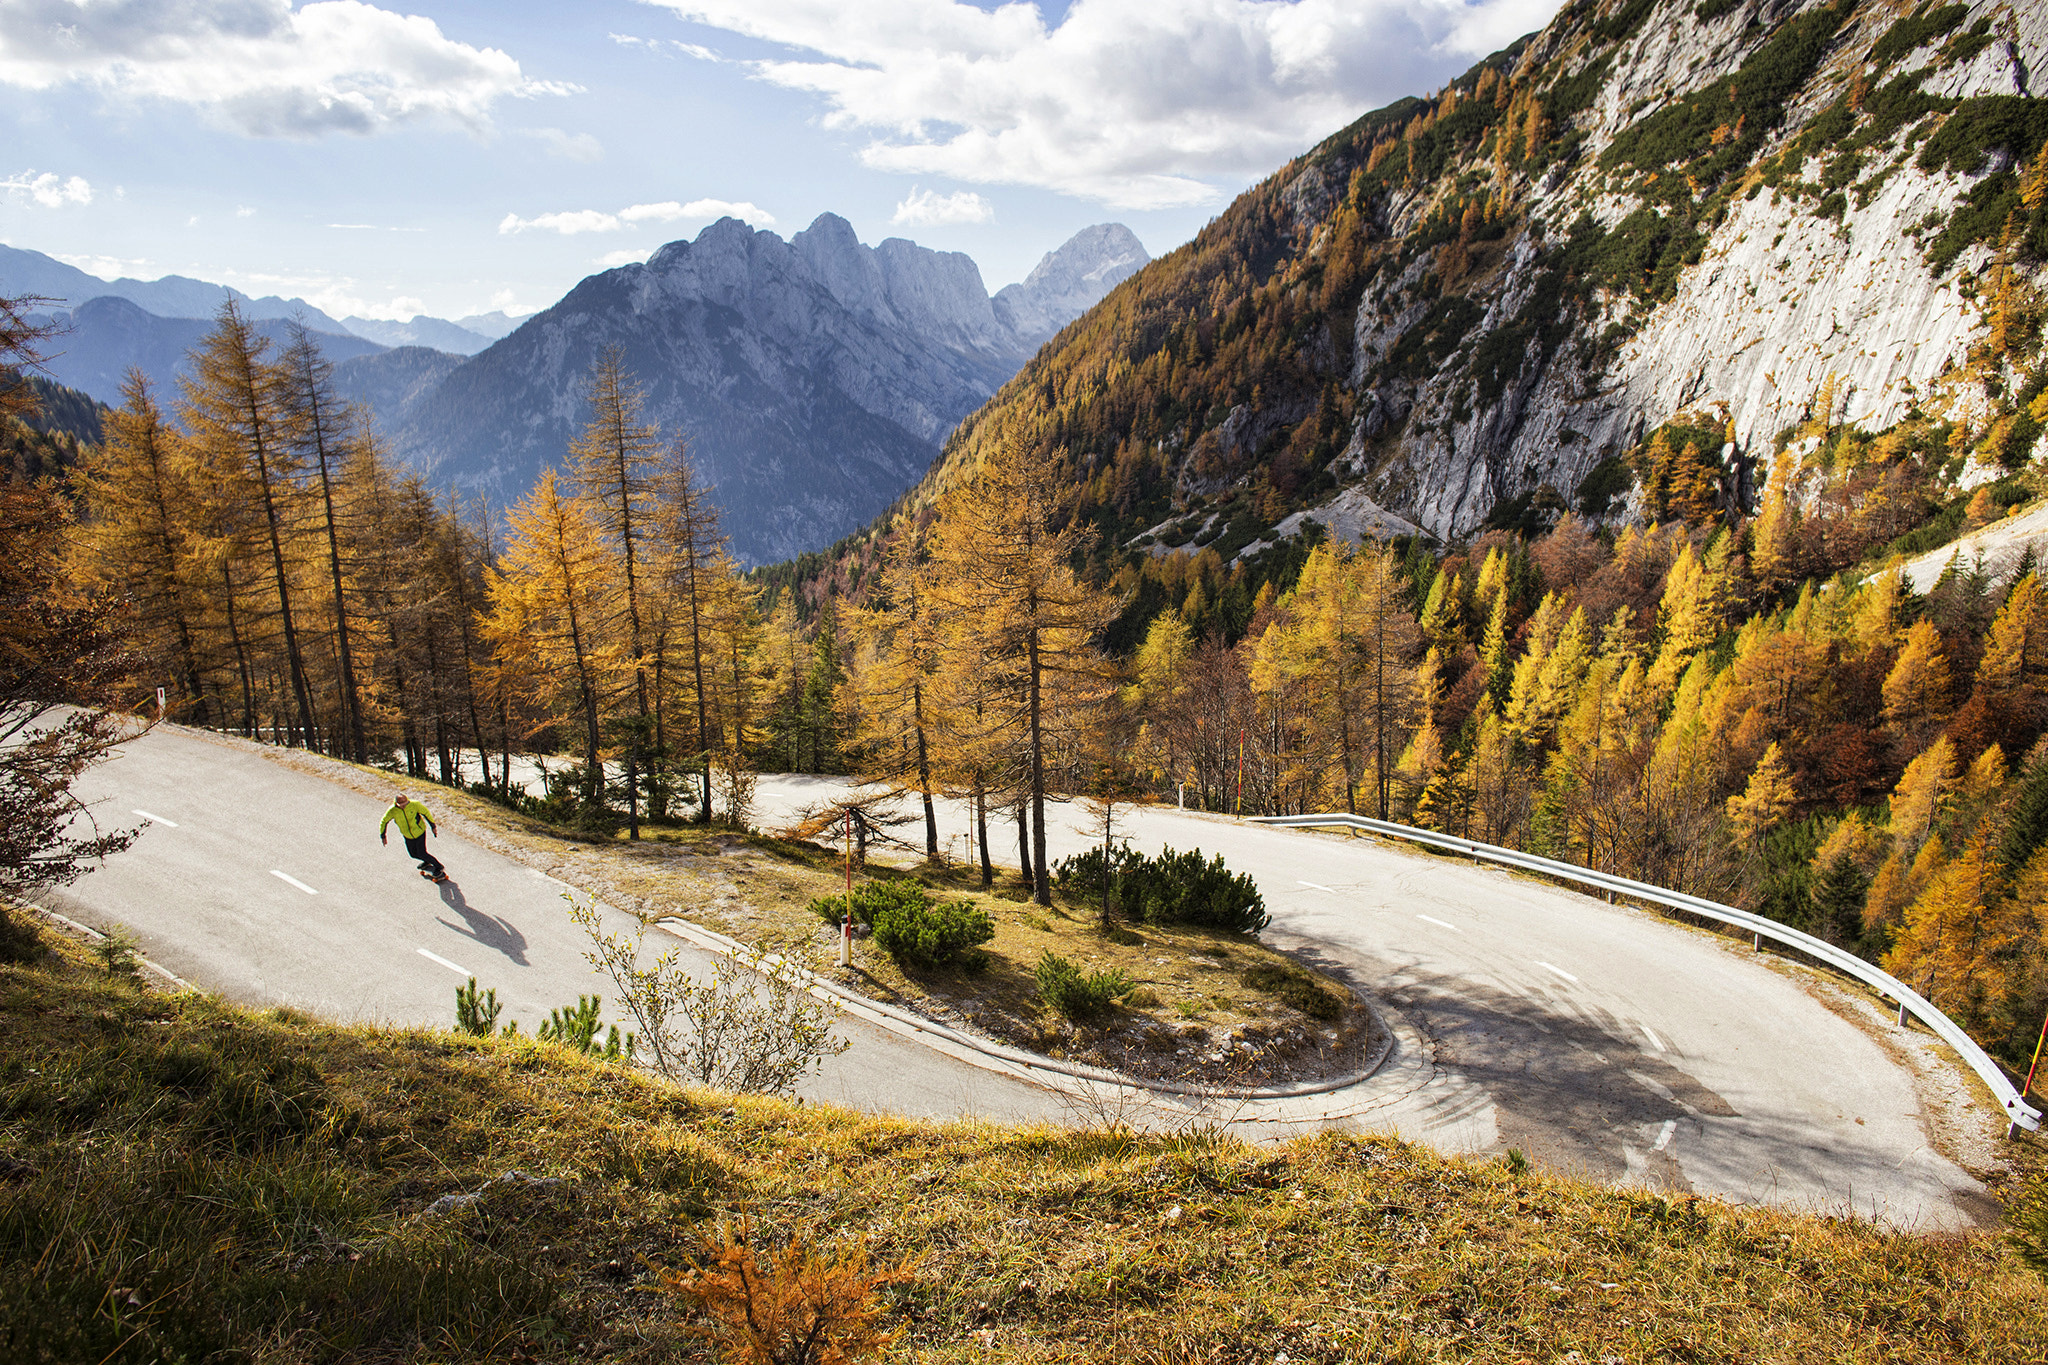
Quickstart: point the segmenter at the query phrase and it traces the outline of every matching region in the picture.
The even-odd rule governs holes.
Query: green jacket
[[[428,808],[416,801],[408,800],[402,805],[394,805],[387,810],[380,825],[380,839],[391,823],[395,820],[403,837],[408,839],[420,837],[428,827],[434,824]]]

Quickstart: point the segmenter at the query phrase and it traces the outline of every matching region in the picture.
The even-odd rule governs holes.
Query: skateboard
[[[444,872],[438,875],[421,868],[418,874],[423,878],[438,884],[447,881],[449,876]]]

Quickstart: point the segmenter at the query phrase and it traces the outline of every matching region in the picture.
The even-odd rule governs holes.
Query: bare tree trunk
[[[912,691],[919,782],[926,832],[926,854],[928,861],[937,861],[939,853],[931,774],[923,712],[921,683],[914,683]]]
[[[1026,803],[1020,799],[1015,809],[1015,816],[1018,829],[1020,858],[1020,875],[1027,886],[1035,886],[1032,868],[1029,828]]]
[[[981,885],[986,888],[992,885],[994,874],[988,846],[988,835],[986,793],[978,774],[973,795],[981,872]]]
[[[1027,650],[1029,670],[1029,716],[1031,759],[1031,800],[1033,824],[1031,849],[1033,865],[1031,872],[1034,888],[1034,899],[1042,906],[1049,907],[1051,903],[1049,882],[1046,873],[1044,740],[1042,722],[1042,680],[1039,633],[1034,629],[1028,635]]]

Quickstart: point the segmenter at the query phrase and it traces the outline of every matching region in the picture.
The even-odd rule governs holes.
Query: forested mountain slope
[[[2048,127],[2030,83],[2048,55],[2048,14],[2039,7],[1754,0],[1610,0],[1569,5],[1548,28],[1486,61],[1431,98],[1403,100],[1364,117],[1245,194],[1190,244],[1143,269],[1067,330],[957,433],[916,499],[929,498],[1005,439],[1060,452],[1109,545],[1215,543],[1227,560],[1286,516],[1347,490],[1354,514],[1369,500],[1439,538],[1465,535],[1497,513],[1619,512],[1632,480],[1622,465],[1655,427],[1686,411],[1720,430],[1702,453],[1724,504],[1754,502],[1753,462],[1826,391],[1838,417],[1875,431],[1937,400],[1979,411],[1937,383],[1988,325],[1979,283],[1996,260],[2033,272],[2048,241],[2038,176],[2026,177]]]

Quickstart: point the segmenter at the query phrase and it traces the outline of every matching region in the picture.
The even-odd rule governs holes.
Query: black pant
[[[415,836],[404,837],[404,841],[407,853],[417,861],[421,870],[438,877],[445,874],[444,865],[427,850],[426,833]]]

